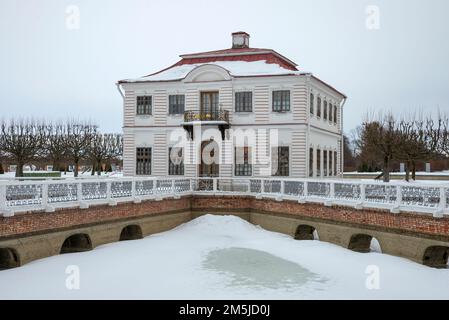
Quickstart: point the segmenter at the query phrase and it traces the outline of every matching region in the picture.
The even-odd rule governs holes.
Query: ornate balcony
[[[190,111],[185,111],[184,116],[184,122],[187,123],[195,121],[217,121],[224,122],[228,124],[229,124],[229,111],[227,110],[216,110],[208,111],[188,110]]]
[[[193,110],[185,111],[184,116],[184,120],[183,127],[188,133],[191,139],[193,139],[193,122],[201,122],[204,124],[217,125],[221,133],[223,139],[225,139],[225,130],[230,127],[229,118],[229,110],[221,110],[203,111]]]

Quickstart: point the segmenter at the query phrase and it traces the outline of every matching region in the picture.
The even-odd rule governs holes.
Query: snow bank
[[[360,254],[328,243],[317,241],[297,241],[286,235],[267,231],[234,216],[222,216],[206,215],[166,232],[153,235],[141,240],[120,242],[101,246],[89,252],[61,255],[36,261],[15,269],[0,271],[0,299],[229,299],[449,299],[449,270],[432,269],[404,259],[377,253]],[[74,266],[79,271],[80,289],[68,289],[66,285]],[[371,282],[373,274],[378,276],[378,290]]]

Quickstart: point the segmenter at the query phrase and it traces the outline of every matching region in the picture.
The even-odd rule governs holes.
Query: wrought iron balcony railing
[[[229,123],[229,111],[227,110],[216,110],[208,111],[188,110],[190,111],[185,111],[184,116],[184,122],[203,121],[222,121],[228,123]]]

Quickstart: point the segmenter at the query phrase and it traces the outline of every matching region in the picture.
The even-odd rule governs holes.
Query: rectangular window
[[[334,174],[336,177],[338,173],[337,166],[337,151],[334,151]]]
[[[312,114],[313,116],[314,112],[314,96],[311,92],[310,97],[310,114]]]
[[[327,150],[323,150],[323,175],[324,177],[328,176],[328,154]]]
[[[176,148],[170,147],[168,156],[169,158],[169,175],[184,175],[184,171],[183,152],[183,148],[175,147]]]
[[[184,114],[185,104],[185,96],[183,95],[170,95],[169,98],[169,114]]]
[[[334,115],[334,123],[337,124],[337,105],[334,105],[334,111],[333,109]]]
[[[314,150],[315,149],[311,148],[309,150],[309,176],[312,177],[313,177],[313,172],[314,156]]]
[[[151,115],[152,113],[152,96],[137,96],[137,111],[136,109],[137,115]]]
[[[333,151],[329,151],[329,176],[333,176]]]
[[[235,147],[235,176],[251,176],[252,174],[251,148],[249,147]]]
[[[235,112],[252,112],[252,92],[236,92],[235,95]]]
[[[329,103],[329,121],[332,122],[333,122],[333,105]]]
[[[316,152],[317,160],[317,172],[316,176],[319,177],[321,176],[321,150],[319,149],[318,148]]]
[[[136,175],[150,175],[151,173],[151,148],[136,148]]]
[[[288,90],[281,90],[279,91],[273,91],[272,96],[272,110],[275,112],[283,112],[290,111],[290,91]]]
[[[319,97],[317,97],[317,117],[321,117],[321,98]]]
[[[328,101],[324,101],[323,104],[323,119],[326,120],[327,120],[328,107],[327,102]]]
[[[289,147],[282,146],[282,147],[273,148],[272,151],[272,172],[274,176],[289,176]]]

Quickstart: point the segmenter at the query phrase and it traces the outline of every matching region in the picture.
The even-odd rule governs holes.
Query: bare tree
[[[427,146],[425,142],[426,136],[425,132],[422,127],[423,121],[409,120],[402,119],[399,123],[397,129],[398,136],[399,142],[397,146],[397,150],[396,157],[397,159],[405,162],[405,167],[406,173],[405,177],[406,181],[410,181],[410,171],[411,167],[416,168],[416,161],[423,159],[425,153],[427,155]]]
[[[0,174],[4,174],[4,170],[3,165],[5,161],[6,156],[3,150],[0,149]]]
[[[392,114],[387,114],[385,115],[380,115],[377,119],[370,121],[365,121],[362,127],[362,136],[361,147],[367,150],[367,154],[372,154],[382,159],[382,174],[384,182],[390,182],[390,165],[396,154],[399,140],[396,128],[396,122]]]
[[[99,177],[101,174],[102,164],[103,164],[108,155],[109,141],[109,134],[104,134],[96,133],[92,138],[90,145],[88,149],[89,158],[91,159],[92,163],[92,174],[93,176],[96,170]]]
[[[398,159],[406,161],[406,180],[409,181],[410,177],[410,169],[412,174],[412,179],[416,180],[416,164],[420,161],[429,161],[429,160],[438,158],[438,145],[440,141],[442,122],[440,117],[436,122],[430,115],[425,119],[413,119],[408,121],[402,120],[398,126],[398,133],[400,138],[400,142],[398,145]]]
[[[347,135],[343,135],[343,142],[344,142],[343,146],[344,158],[344,166],[345,170],[343,171],[351,171],[356,170],[357,165],[356,164],[356,160],[353,143],[355,141],[351,141]]]
[[[8,122],[3,120],[0,125],[0,148],[16,165],[16,177],[23,177],[23,166],[28,163],[34,160],[38,154],[42,149],[45,138],[44,124],[33,120],[26,120],[23,119],[19,120],[11,120]]]
[[[449,118],[446,116],[441,116],[440,114],[439,121],[440,124],[439,129],[441,130],[434,130],[439,133],[437,138],[435,139],[438,139],[437,152],[439,152],[443,157],[448,158],[449,158]]]
[[[66,129],[68,137],[67,142],[67,155],[69,160],[74,166],[74,176],[77,177],[79,168],[80,162],[88,156],[88,151],[91,145],[91,142],[97,133],[97,126],[88,122],[82,123],[71,120],[66,123]]]
[[[67,156],[68,138],[69,138],[67,130],[69,128],[63,123],[48,123],[45,128],[47,133],[46,136],[46,140],[44,146],[45,157],[52,162],[53,167],[53,171],[61,171],[63,163]]]
[[[123,153],[123,136],[120,134],[112,134],[110,140],[110,147],[108,152],[109,152],[107,159],[109,163],[110,164],[114,162],[116,164],[122,161]]]
[[[96,167],[97,174],[101,175],[102,164],[109,164],[113,161],[121,157],[123,147],[122,142],[122,136],[119,134],[96,134],[93,138],[90,145],[89,150],[89,157],[91,160],[93,165],[92,172],[93,175]]]

